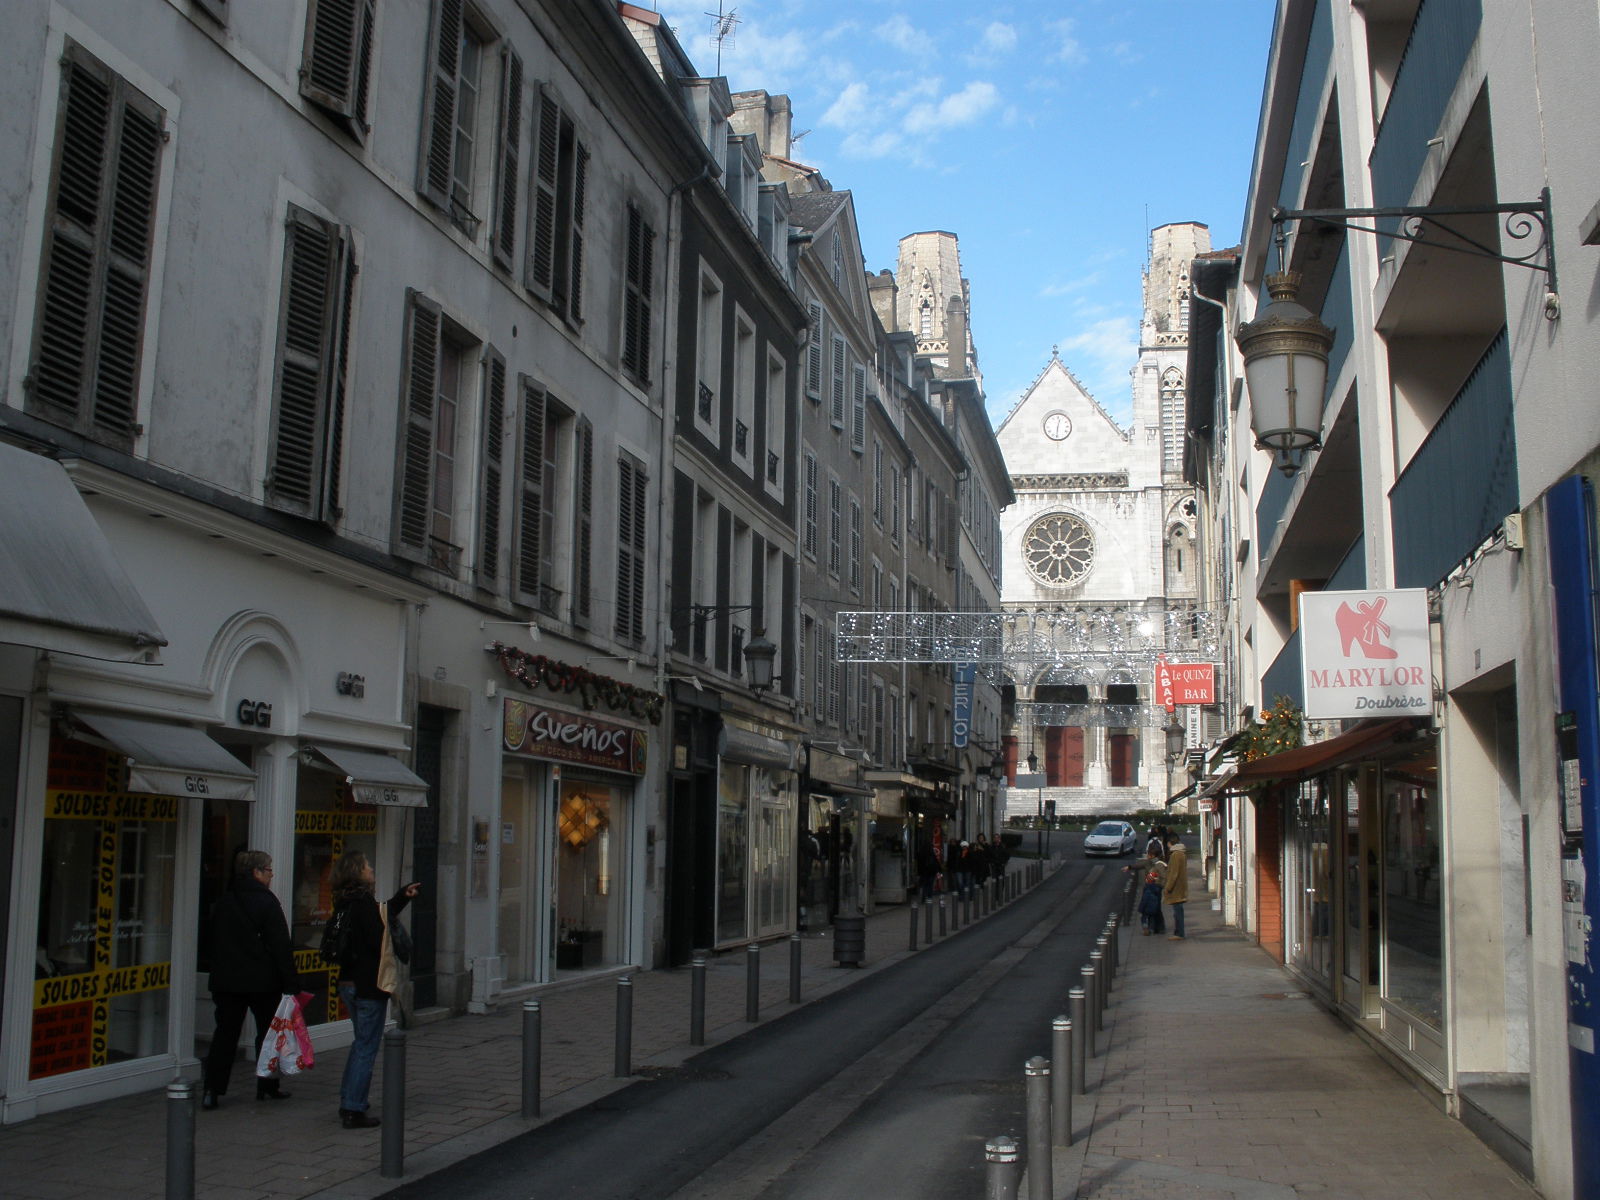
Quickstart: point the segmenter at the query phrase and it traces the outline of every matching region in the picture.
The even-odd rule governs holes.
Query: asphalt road
[[[1049,1054],[1050,1019],[1065,1010],[1065,995],[1121,891],[1123,877],[1115,864],[1091,863],[1074,854],[1052,878],[1008,908],[883,971],[727,1043],[708,1049],[672,1072],[640,1082],[462,1163],[388,1193],[397,1200],[430,1197],[536,1200],[738,1200],[872,1196],[886,1200],[970,1200],[983,1194],[983,1142],[1003,1132],[1021,1138],[1025,1128],[1022,1064],[1033,1054]]]

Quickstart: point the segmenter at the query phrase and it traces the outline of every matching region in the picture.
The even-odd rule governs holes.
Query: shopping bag
[[[314,1049],[304,1017],[304,1009],[314,996],[309,992],[301,992],[294,996],[295,1008],[292,1027],[298,1050],[298,1065],[300,1070],[311,1069],[314,1065]]]
[[[303,1029],[304,1023],[296,997],[284,994],[263,1040],[256,1068],[257,1077],[269,1077],[275,1074],[286,1076],[296,1074],[302,1069],[301,1050],[294,1026],[298,1018]]]

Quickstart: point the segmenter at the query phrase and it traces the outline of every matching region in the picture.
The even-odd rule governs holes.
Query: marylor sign
[[[1303,592],[1300,597],[1300,624],[1305,715],[1309,720],[1430,714],[1433,699],[1431,650],[1426,593],[1422,588],[1392,591],[1334,592]]]

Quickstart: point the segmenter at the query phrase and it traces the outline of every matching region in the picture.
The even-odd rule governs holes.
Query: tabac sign
[[[643,731],[591,718],[586,715],[554,709],[507,697],[503,709],[503,735],[505,750],[565,762],[596,766],[637,775],[646,773],[648,740]]]
[[[1426,591],[1420,588],[1394,591],[1306,592],[1300,595],[1300,624],[1305,715],[1309,720],[1385,716],[1429,715],[1432,704],[1432,661]]]

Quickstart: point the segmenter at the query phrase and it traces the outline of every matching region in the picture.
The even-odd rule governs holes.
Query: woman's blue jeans
[[[354,982],[339,982],[338,989],[340,998],[351,1017],[354,1038],[343,1072],[340,1089],[340,1107],[342,1111],[365,1112],[369,1106],[369,1092],[375,1062],[385,1023],[387,1001],[357,998]]]

